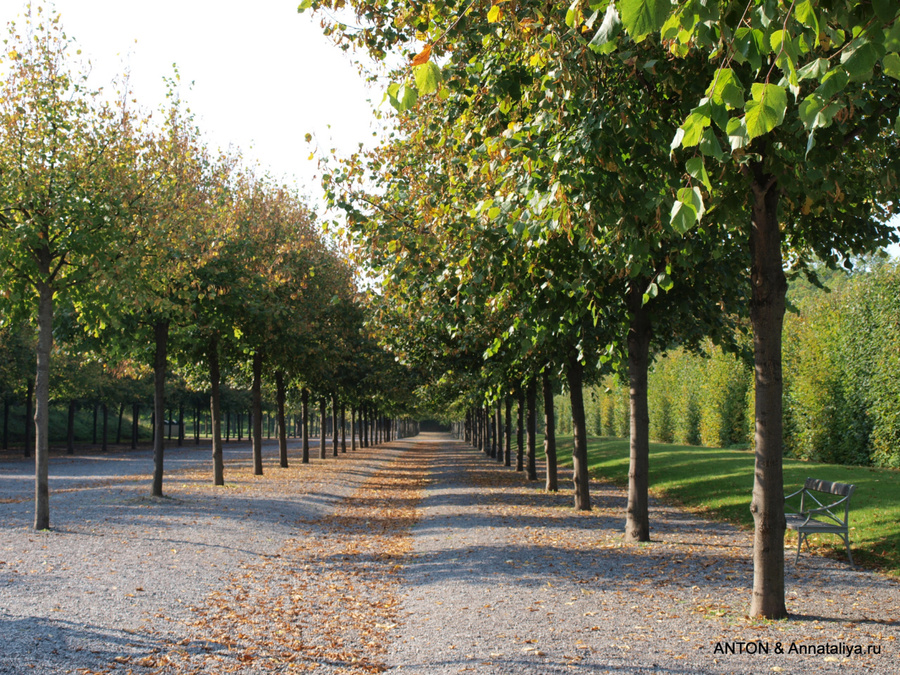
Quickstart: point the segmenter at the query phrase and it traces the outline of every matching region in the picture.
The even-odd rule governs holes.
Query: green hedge
[[[785,455],[818,462],[900,468],[900,263],[883,262],[849,276],[833,276],[829,283],[835,290],[828,294],[803,282],[794,284],[791,293],[800,313],[786,315],[783,347],[784,369],[784,423]],[[649,377],[650,433],[655,441],[714,447],[746,447],[752,444],[753,394],[751,368],[733,355],[723,353],[709,342],[705,346],[706,357],[677,348],[655,360]],[[593,425],[589,409],[589,427],[607,436],[627,436],[627,390],[616,377],[609,377],[588,396],[595,416]]]

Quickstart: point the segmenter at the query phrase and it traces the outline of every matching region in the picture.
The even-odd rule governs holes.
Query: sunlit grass
[[[753,484],[754,457],[751,451],[651,443],[650,449],[650,487],[654,495],[679,504],[711,518],[720,519],[745,528],[753,528],[753,520],[749,509]],[[787,494],[801,488],[807,477],[854,484],[857,488],[850,503],[851,544],[855,562],[865,567],[876,568],[900,577],[900,471],[807,462],[785,458],[784,463],[784,481]],[[612,438],[591,438],[588,445],[589,465],[592,475],[620,485],[627,485],[629,461],[628,439]],[[834,534],[811,541],[836,557],[846,557],[842,541]],[[560,464],[571,465],[572,437],[560,437],[558,441]],[[796,542],[796,535],[789,531],[787,542]]]

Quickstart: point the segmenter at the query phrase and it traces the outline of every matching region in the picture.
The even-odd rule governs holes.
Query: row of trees
[[[709,340],[737,351],[751,335],[755,395],[754,577],[751,615],[785,617],[783,574],[782,387],[781,337],[788,269],[803,270],[814,257],[833,265],[891,241],[893,231],[885,223],[892,207],[900,159],[894,128],[900,106],[896,79],[900,74],[900,26],[896,5],[848,0],[814,8],[813,3],[719,2],[670,4],[667,0],[601,0],[560,4],[523,1],[482,6],[452,1],[412,8],[385,1],[352,1],[354,28],[322,11],[323,26],[340,42],[358,44],[376,59],[403,53],[410,65],[395,72],[386,97],[401,113],[395,131],[372,153],[339,159],[325,182],[333,203],[345,207],[355,242],[385,283],[379,317],[399,358],[429,370],[436,400],[458,399],[457,409],[477,409],[532,390],[543,380],[566,382],[574,421],[575,507],[588,510],[583,383],[606,372],[621,370],[629,382],[631,462],[625,538],[649,540],[648,486],[648,370],[652,354]],[[344,0],[305,0],[299,9],[340,10]]]
[[[155,430],[152,495],[162,495],[167,376],[174,368],[190,390],[207,392],[211,401],[214,484],[224,485],[221,401],[223,383],[242,384],[250,393],[254,471],[262,474],[261,437],[263,380],[270,382],[277,412],[282,466],[287,464],[285,411],[289,393],[296,397],[306,423],[309,396],[320,399],[321,418],[330,400],[336,422],[345,405],[374,423],[408,400],[410,375],[383,352],[363,327],[364,311],[349,264],[321,234],[310,211],[292,190],[260,172],[243,167],[239,156],[210,150],[178,95],[177,73],[170,79],[167,106],[152,116],[136,109],[125,87],[112,96],[91,87],[85,69],[72,59],[72,45],[56,15],[30,5],[20,26],[11,22],[0,67],[5,76],[0,89],[0,315],[10,334],[26,334],[33,325],[36,360],[34,399],[36,482],[35,529],[49,528],[48,450],[51,362],[66,359],[94,363],[127,379],[152,371]],[[310,460],[305,435],[303,461]]]

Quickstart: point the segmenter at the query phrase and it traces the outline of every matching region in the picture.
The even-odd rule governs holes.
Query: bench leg
[[[804,535],[804,533],[798,530],[798,545],[797,554],[795,558],[795,566],[799,562],[799,558],[802,546]],[[808,547],[808,542],[807,545]]]
[[[849,542],[849,535],[842,535],[843,539],[844,539],[849,559],[851,566],[855,566],[853,562],[852,555]]]

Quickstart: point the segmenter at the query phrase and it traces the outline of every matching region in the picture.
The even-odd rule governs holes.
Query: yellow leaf
[[[501,17],[501,9],[499,5],[495,4],[491,8],[488,13],[487,18],[490,23],[494,23],[499,21]]]
[[[430,59],[432,47],[431,45],[427,45],[412,61],[411,66],[415,67],[427,63]]]

